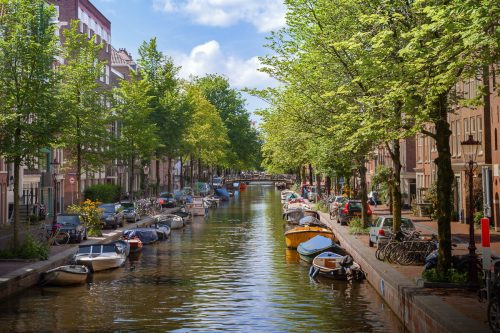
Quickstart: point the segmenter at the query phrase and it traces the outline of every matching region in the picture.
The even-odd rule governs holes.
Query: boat
[[[291,195],[295,196],[295,195],[294,191],[290,190],[283,190],[285,191],[281,191],[281,201],[286,201],[289,196]]]
[[[155,228],[132,228],[134,229],[130,229],[124,230],[123,234],[124,238],[133,239],[131,238],[137,237],[140,239],[144,246],[155,242],[159,240],[158,234]]]
[[[126,261],[126,256],[124,248],[116,243],[112,243],[108,244],[80,245],[77,252],[74,257],[74,263],[87,266],[91,271],[95,272],[120,267]]]
[[[120,252],[122,252],[126,255],[124,256],[128,256],[130,252],[130,247],[129,243],[124,240],[118,240],[111,243],[114,244],[115,244]]]
[[[245,182],[241,182],[239,186],[239,190],[242,191],[246,189],[247,185]]]
[[[86,266],[82,265],[64,265],[52,269],[42,273],[41,278],[40,285],[45,286],[45,285],[60,286],[68,286],[82,284],[86,282],[89,270]]]
[[[320,220],[320,216],[318,212],[318,211],[313,210],[309,209],[304,209],[304,216],[311,216],[319,220]]]
[[[234,190],[238,190],[240,187],[240,183],[238,182],[233,182],[233,183],[232,185]]]
[[[305,242],[299,244],[297,248],[297,252],[299,253],[301,259],[307,262],[312,262],[315,257],[320,253],[328,251],[337,253],[343,255],[347,254],[344,249],[337,245],[332,238],[319,235],[317,235]]]
[[[155,222],[157,226],[161,226],[165,227],[165,226],[171,229],[179,229],[183,227],[184,227],[184,223],[183,219],[179,216],[172,214],[164,214],[155,217]]]
[[[225,200],[221,198],[229,199],[230,195],[230,194],[226,188],[222,187],[220,188],[216,188],[215,190],[215,194],[218,196],[223,200]]]
[[[320,226],[320,227],[324,226],[324,222],[323,224],[319,219],[309,215],[310,216],[305,216],[300,219],[298,223],[300,224],[298,225],[304,226],[308,225],[309,226]]]
[[[364,278],[364,274],[358,263],[354,262],[350,255],[342,255],[332,252],[323,252],[314,258],[312,264],[309,274],[314,279],[319,273],[319,275],[334,279],[342,279],[351,281],[354,280],[360,280]]]
[[[314,237],[318,235],[321,235],[325,237],[331,238],[335,241],[337,241],[335,237],[334,238],[334,233],[330,230],[322,227],[310,226],[299,226],[301,227],[296,227],[292,229],[285,232],[285,236],[286,246],[289,248],[297,248],[299,244],[305,242]]]
[[[171,232],[171,228],[169,226],[165,225],[156,225],[155,228],[159,240],[167,240],[169,237]],[[181,220],[183,219],[179,217]]]
[[[283,215],[283,219],[288,223],[297,224],[302,217],[304,216],[303,213],[303,209],[299,208],[295,208],[293,209],[287,209]]]
[[[129,244],[130,248],[130,253],[136,253],[141,251],[143,246],[143,244],[139,237],[137,236],[132,237],[134,238],[128,239],[123,239]]]
[[[198,196],[194,196],[193,195],[191,203],[186,203],[186,211],[192,215],[193,216],[205,216],[205,206],[203,201],[203,197]]]

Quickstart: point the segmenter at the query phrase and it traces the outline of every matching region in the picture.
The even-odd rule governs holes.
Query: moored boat
[[[242,191],[246,189],[247,185],[245,182],[241,182],[239,186],[239,189]]]
[[[321,235],[317,235],[305,242],[299,244],[297,248],[297,252],[299,253],[301,259],[307,262],[312,262],[315,257],[319,254],[323,252],[329,251],[337,253],[343,255],[347,254],[344,249],[337,245],[332,238],[326,237]]]
[[[288,223],[294,224],[298,224],[299,220],[304,216],[303,213],[303,209],[299,208],[296,208],[292,209],[287,209],[283,214],[283,219]]]
[[[192,202],[188,203],[186,203],[186,211],[192,215],[193,216],[205,216],[205,208],[203,200],[203,197],[195,196],[192,197]]]
[[[119,247],[116,243],[112,243],[108,244],[81,245],[74,257],[74,261],[78,264],[87,266],[93,272],[116,268],[122,266],[126,259],[126,255],[124,249]]]
[[[155,219],[157,226],[166,226],[170,228],[171,229],[179,229],[183,227],[184,227],[184,223],[183,219],[179,216],[172,214],[162,214],[164,215],[159,215],[155,217]]]
[[[312,266],[309,273],[311,277],[315,278],[318,274],[329,278],[336,279],[359,280],[363,278],[364,274],[359,265],[354,261],[350,255],[342,255],[332,252],[324,252],[313,258]]]
[[[155,242],[158,241],[158,234],[155,228],[132,228],[134,229],[130,229],[124,230],[123,234],[124,238],[133,239],[131,238],[137,237],[140,239],[144,246]]]
[[[41,278],[40,285],[45,286],[45,285],[60,286],[66,286],[82,284],[86,282],[89,270],[86,266],[82,265],[63,265],[65,266],[60,266],[42,273]]]
[[[320,235],[326,237],[331,238],[335,241],[334,233],[330,230],[322,227],[310,226],[302,226],[300,227],[296,227],[292,229],[285,232],[285,236],[286,246],[289,248],[297,248],[299,244],[307,241],[315,236]]]
[[[139,237],[135,236],[133,238],[129,239],[125,239],[126,242],[129,243],[130,249],[130,253],[136,253],[141,251],[143,246],[143,244]]]
[[[321,227],[325,225],[318,219],[312,216],[303,216],[299,221],[299,225],[304,226],[308,225],[309,226],[317,226]]]

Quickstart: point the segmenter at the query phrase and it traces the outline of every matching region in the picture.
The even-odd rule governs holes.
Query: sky
[[[115,48],[126,48],[136,59],[139,44],[157,36],[158,49],[166,55],[172,57],[176,65],[181,66],[180,77],[187,78],[191,75],[202,76],[213,73],[225,75],[229,80],[231,86],[237,89],[248,88],[264,88],[270,86],[276,86],[277,82],[266,74],[258,71],[260,64],[258,57],[271,53],[270,49],[263,47],[271,31],[275,31],[285,25],[285,7],[281,0],[90,0],[111,22],[112,32],[112,43]],[[243,94],[247,101],[247,109],[251,113],[258,109],[267,107],[266,103],[254,97]],[[259,120],[254,114],[251,119]]]

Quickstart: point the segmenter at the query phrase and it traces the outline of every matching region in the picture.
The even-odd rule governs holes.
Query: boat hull
[[[92,272],[96,272],[111,269],[117,268],[123,265],[126,259],[125,254],[117,254],[116,256],[112,256],[106,257],[101,256],[92,258],[93,257],[85,257],[77,258],[76,261],[79,265],[80,264],[87,266]]]
[[[87,279],[89,271],[86,266],[69,265],[67,266],[62,266],[48,271],[42,274],[42,278],[41,285],[62,286],[66,286],[77,285],[85,283]]]
[[[306,242],[317,235],[321,235],[325,237],[333,238],[336,242],[333,232],[327,229],[319,227],[298,227],[285,232],[285,236],[286,246],[293,249],[298,247],[300,243]]]

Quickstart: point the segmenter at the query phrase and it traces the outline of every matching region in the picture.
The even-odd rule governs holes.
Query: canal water
[[[0,331],[10,332],[25,331],[93,331],[205,332],[399,332],[403,330],[401,323],[367,282],[353,283],[325,280],[311,281],[308,276],[308,267],[300,261],[295,251],[286,250],[279,192],[269,185],[249,185],[247,189],[217,209],[211,210],[207,218],[197,218],[183,230],[174,230],[169,240],[145,247],[140,255],[130,258],[123,268],[94,274],[86,285],[69,288],[34,288],[0,303]]]

